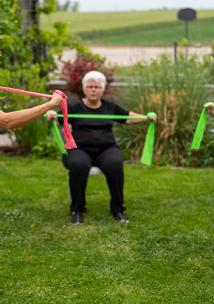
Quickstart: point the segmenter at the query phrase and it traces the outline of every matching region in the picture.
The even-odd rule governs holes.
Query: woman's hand
[[[153,112],[149,112],[148,114],[147,112],[147,120],[148,122],[152,122],[157,123],[157,114]]]
[[[57,112],[52,110],[51,110],[47,112],[47,117],[48,121],[55,120],[57,120]]]
[[[50,101],[51,104],[52,102],[53,106],[53,107],[57,107],[61,105],[62,97],[61,95],[57,93],[53,93],[52,98]]]

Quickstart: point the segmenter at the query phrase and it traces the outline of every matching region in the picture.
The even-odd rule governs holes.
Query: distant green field
[[[62,21],[67,23],[70,29],[71,33],[79,34],[83,39],[90,43],[96,44],[115,45],[162,45],[171,44],[173,41],[182,39],[184,36],[184,23],[177,21],[177,10],[159,10],[157,11],[141,11],[119,12],[82,13],[73,13],[59,12],[46,16],[42,16],[41,21],[42,28],[48,30],[52,30],[54,22],[58,21]],[[190,30],[190,40],[195,43],[210,44],[214,39],[214,10],[199,10],[197,21],[191,22],[189,26]]]
[[[150,24],[164,22],[177,21],[177,10],[158,10],[156,11],[141,11],[119,12],[111,12],[89,13],[77,13],[57,12],[53,14],[49,15],[43,15],[41,18],[41,24],[43,29],[51,30],[53,26],[54,22],[59,21],[65,22],[69,25],[71,32],[76,33],[87,31],[98,30],[106,30],[118,28],[122,28],[132,26]],[[205,18],[214,17],[214,10],[200,10],[198,13],[198,18]]]
[[[122,45],[124,46],[129,45],[150,46],[171,45],[175,41],[179,41],[184,38],[185,34],[184,25],[182,22],[170,22],[168,23],[156,23],[148,25],[123,28],[124,29],[117,29],[88,32],[80,33],[80,36],[85,40],[91,44],[102,45]],[[214,18],[206,18],[204,19],[198,20],[189,24],[189,40],[190,44],[199,44],[208,45],[214,43]]]
[[[42,16],[41,21],[42,26],[44,29],[51,30],[54,22],[59,21],[66,22],[69,26],[72,33],[76,33],[88,31],[98,30],[106,30],[126,27],[140,25],[150,24],[160,22],[176,21],[176,11],[172,10],[167,11],[145,11],[123,12],[111,12],[89,13],[77,13],[57,12],[53,14],[49,15]],[[214,11],[204,11],[203,16],[207,17],[214,16]]]

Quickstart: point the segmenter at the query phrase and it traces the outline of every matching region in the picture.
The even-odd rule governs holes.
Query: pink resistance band
[[[65,147],[67,149],[72,149],[77,148],[77,146],[70,131],[68,124],[67,102],[67,96],[62,92],[58,90],[55,90],[54,93],[57,93],[61,95],[62,97],[61,107],[63,116],[64,132],[66,140]],[[18,89],[7,87],[0,86],[0,90],[17,93],[27,95],[46,98],[49,99],[53,98],[52,97],[52,95],[45,94],[28,91]]]
[[[61,95],[62,97],[61,108],[63,116],[64,134],[66,139],[65,148],[66,149],[72,149],[77,148],[77,146],[70,131],[68,124],[68,120],[67,103],[67,96],[62,92],[58,90],[55,90],[54,93],[57,93]]]

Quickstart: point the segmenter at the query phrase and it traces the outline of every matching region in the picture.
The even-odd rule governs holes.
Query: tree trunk
[[[35,26],[39,28],[39,17],[37,12],[37,8],[39,3],[39,0],[20,0],[20,5],[21,11],[24,15],[23,22],[23,30],[25,31],[31,26]]]
[[[43,51],[43,46],[41,45],[40,38],[39,19],[39,15],[37,11],[39,3],[39,0],[20,0],[20,5],[21,11],[23,14],[22,32],[26,32],[30,27],[32,27],[34,32],[34,38],[31,42],[31,44],[33,55],[33,62],[36,63],[40,63]]]

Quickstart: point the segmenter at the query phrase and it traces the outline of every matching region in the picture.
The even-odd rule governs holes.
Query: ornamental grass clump
[[[214,97],[214,91],[207,90],[207,84],[212,83],[212,76],[213,62],[199,62],[195,56],[188,59],[183,56],[180,57],[177,63],[172,62],[168,57],[163,56],[158,60],[153,60],[150,64],[140,63],[136,65],[131,69],[130,74],[132,80],[137,86],[130,85],[123,95],[124,104],[129,108],[137,112],[146,113],[152,111],[157,113],[158,117],[158,121],[156,129],[156,138],[154,159],[157,164],[190,165],[194,157],[190,154],[189,149],[196,125],[203,105],[208,98]],[[139,124],[141,125],[124,130],[123,126],[117,126],[117,134],[120,144],[125,150],[129,158],[134,159],[139,159],[143,145],[147,124]]]

